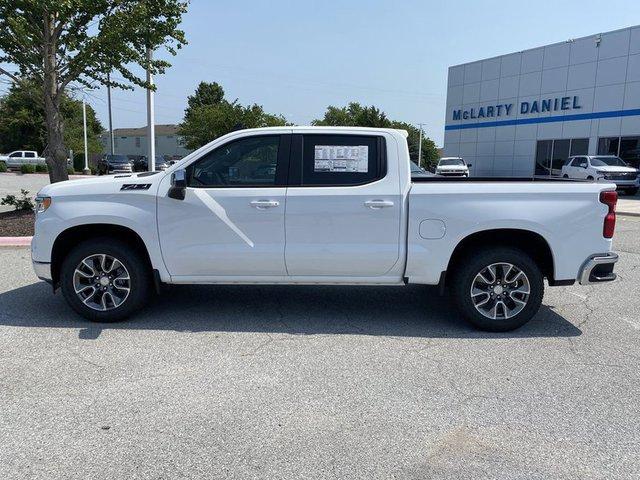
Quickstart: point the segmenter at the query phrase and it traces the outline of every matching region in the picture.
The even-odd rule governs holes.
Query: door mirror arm
[[[184,200],[185,197],[187,184],[186,179],[186,171],[183,169],[179,169],[172,173],[171,182],[171,186],[168,192],[168,197],[178,200]]]

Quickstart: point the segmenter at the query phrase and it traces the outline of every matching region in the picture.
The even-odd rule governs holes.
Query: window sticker
[[[329,145],[316,145],[314,159],[314,172],[326,172],[341,173],[345,172],[352,173],[368,173],[368,146],[364,145],[351,146]]]

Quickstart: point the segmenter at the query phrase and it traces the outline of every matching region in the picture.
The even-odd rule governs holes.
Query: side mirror
[[[468,168],[471,168],[472,166],[471,162],[470,164],[469,162],[467,165]]]
[[[171,186],[168,192],[168,197],[179,200],[184,200],[186,191],[187,184],[186,177],[186,171],[183,169],[175,171],[172,175],[171,182]]]

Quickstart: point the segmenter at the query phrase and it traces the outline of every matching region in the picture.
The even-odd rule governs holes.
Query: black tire
[[[594,179],[594,177],[593,176],[589,176],[588,175],[587,180],[593,181]]]
[[[476,327],[482,330],[494,332],[504,332],[516,329],[527,323],[539,311],[544,291],[543,276],[539,268],[529,255],[519,249],[508,247],[496,247],[483,250],[467,256],[457,263],[456,271],[453,272],[452,278],[453,282],[451,286],[454,301],[458,309],[467,320]],[[471,290],[477,275],[487,267],[497,263],[508,263],[522,271],[528,280],[530,293],[526,299],[526,304],[522,310],[508,318],[490,318],[479,312],[471,295]],[[496,311],[501,310],[504,316],[505,308],[496,306]],[[509,300],[509,304],[516,305],[513,301]]]
[[[149,266],[142,253],[121,241],[105,238],[95,238],[83,242],[72,249],[62,263],[60,275],[60,286],[66,301],[75,311],[87,319],[94,322],[115,322],[125,319],[145,305],[152,291],[152,273]],[[90,256],[104,254],[119,260],[129,273],[129,293],[119,306],[105,311],[96,310],[86,305],[76,293],[74,286],[74,272],[84,259]]]
[[[626,190],[626,193],[629,195],[634,196],[638,194],[639,188],[637,187],[633,188],[631,188]]]
[[[564,173],[563,178],[568,179],[569,177],[566,173],[565,175]]]

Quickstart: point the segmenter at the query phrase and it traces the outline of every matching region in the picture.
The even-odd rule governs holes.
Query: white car
[[[613,184],[556,180],[496,179],[479,181],[433,176],[411,179],[407,132],[389,129],[322,127],[276,127],[231,132],[190,154],[164,172],[135,173],[62,182],[46,186],[38,193],[31,253],[36,275],[60,289],[72,308],[90,320],[109,322],[123,319],[139,309],[161,284],[306,284],[381,285],[429,284],[451,289],[461,314],[479,328],[501,332],[522,326],[540,309],[545,277],[550,285],[590,284],[614,280],[617,255],[611,251],[617,195]]]
[[[638,191],[640,184],[640,172],[636,169],[631,167],[625,162],[617,156],[603,155],[598,155],[594,156],[577,156],[569,158],[562,168],[562,178],[582,179],[602,181],[615,183],[618,189],[625,190],[628,194],[635,195]]]
[[[447,176],[456,176],[469,177],[469,168],[473,165],[469,164],[466,164],[463,158],[457,157],[444,157],[439,160],[435,173],[438,175]]]

